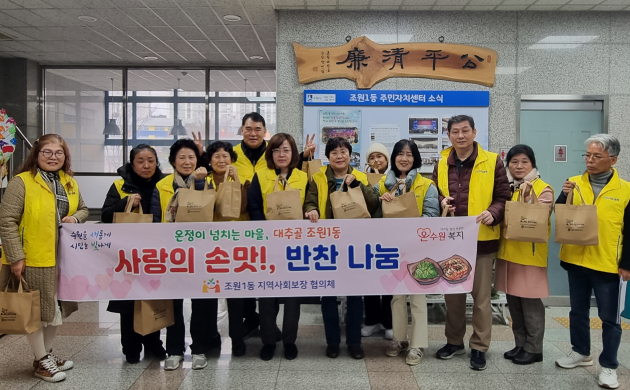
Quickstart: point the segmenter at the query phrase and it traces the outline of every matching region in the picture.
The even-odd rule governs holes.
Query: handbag
[[[241,205],[241,185],[237,174],[235,181],[228,181],[229,169],[225,172],[224,181],[220,184],[218,186],[216,194],[215,211],[215,220],[220,221],[232,221],[237,219],[240,217]]]
[[[10,276],[6,287],[4,291],[0,291],[0,334],[29,334],[35,332],[41,328],[41,316],[40,291],[36,290],[30,290],[26,282],[22,276],[18,282],[18,289],[9,289],[9,283],[15,280],[15,276]]]
[[[130,194],[127,198],[127,203],[124,212],[115,212],[113,218],[113,223],[153,223],[153,218],[152,214],[144,214],[141,203],[139,203],[138,208],[138,213],[132,213],[132,207],[137,194]]]
[[[275,180],[273,191],[266,195],[266,211],[265,216],[267,220],[299,220],[303,219],[302,208],[302,200],[299,191],[292,189],[287,181],[282,175],[278,175]],[[284,191],[279,191],[278,185],[281,181],[284,186]]]
[[[535,243],[547,243],[549,239],[549,206],[545,204],[540,204],[535,193],[532,188],[532,203],[525,203],[523,194],[521,189],[518,189],[517,201],[507,201],[505,209],[505,223],[504,236],[506,240],[530,242]]]
[[[179,188],[177,197],[178,205],[175,222],[209,222],[213,221],[216,192],[212,189],[208,189],[208,184],[206,180],[204,180],[204,189],[200,191],[193,188]]]
[[[407,192],[405,180],[398,180],[389,192],[393,197],[396,190],[402,183],[403,187],[403,193],[389,201],[382,201],[382,206],[383,218],[406,218],[419,217],[421,216],[418,208],[416,197],[414,192]]]
[[[345,184],[345,179],[349,175],[345,175],[343,184],[340,186],[339,190],[335,191],[330,194],[330,199],[333,215],[335,219],[371,218],[363,193],[360,187],[350,188]],[[347,191],[343,191],[344,186],[347,186]]]
[[[555,209],[556,216],[555,219],[555,243],[568,244],[585,246],[590,245],[599,245],[597,205],[586,205],[580,190],[576,185],[576,189],[582,201],[582,205],[573,205],[573,190],[567,195],[566,204],[556,204]]]

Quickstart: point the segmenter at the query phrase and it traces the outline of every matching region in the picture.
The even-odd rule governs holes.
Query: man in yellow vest
[[[500,234],[499,224],[504,218],[505,203],[510,197],[510,187],[503,162],[497,154],[486,151],[475,141],[476,130],[473,118],[466,115],[457,115],[450,119],[447,126],[449,139],[453,146],[443,151],[441,159],[434,169],[433,180],[438,187],[442,208],[446,207],[457,216],[477,216],[477,223],[481,224],[479,231],[473,289],[471,293],[474,301],[473,308],[473,334],[470,339],[471,358],[470,367],[475,370],[484,370],[486,366],[485,354],[490,346],[492,323],[491,294],[493,258],[498,249]],[[466,330],[466,294],[446,294],[445,299],[447,307],[445,333],[448,343],[435,354],[438,359],[450,359],[455,355],[465,354],[465,347],[463,341]]]
[[[587,169],[583,175],[569,178],[565,183],[556,203],[565,205],[569,191],[573,191],[573,204],[582,204],[582,198],[586,204],[593,204],[597,207],[599,244],[590,246],[572,245],[562,245],[560,253],[561,265],[568,273],[570,301],[570,339],[573,349],[569,356],[556,360],[556,365],[567,369],[594,364],[591,356],[590,311],[591,296],[593,291],[597,302],[598,315],[602,322],[602,338],[603,348],[599,358],[600,367],[598,381],[601,387],[614,389],[619,387],[616,371],[619,364],[617,359],[622,333],[620,313],[620,278],[626,281],[630,278],[630,251],[624,250],[630,246],[629,235],[624,235],[625,223],[630,223],[630,183],[620,178],[618,172],[613,166],[617,161],[620,150],[620,142],[614,137],[607,134],[596,134],[585,141],[586,150],[585,158]]]

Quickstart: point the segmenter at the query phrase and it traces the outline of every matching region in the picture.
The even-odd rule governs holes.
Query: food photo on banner
[[[59,256],[59,299],[71,301],[118,300],[126,299],[143,300],[188,298],[375,295],[398,294],[440,294],[463,293],[472,291],[479,226],[473,217],[451,218],[397,218],[375,221],[359,220],[320,220],[317,224],[306,220],[285,221],[157,224],[127,224],[62,226],[60,233]],[[378,229],[366,229],[366,224],[378,223]],[[396,231],[395,235],[382,236],[383,231]]]

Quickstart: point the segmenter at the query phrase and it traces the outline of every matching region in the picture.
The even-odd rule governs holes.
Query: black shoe
[[[360,345],[358,346],[348,346],[349,353],[352,358],[355,359],[363,359],[364,357],[364,353],[361,346]]]
[[[135,364],[139,363],[140,359],[140,354],[128,354],[130,355],[126,355],[126,361],[130,364]]]
[[[477,371],[485,370],[486,368],[486,362],[485,353],[478,350],[472,349],[471,348],[471,352],[470,367],[474,370],[479,370]]]
[[[217,333],[211,340],[209,343],[209,349],[211,349],[220,348],[222,344],[222,340],[221,339],[220,334]]]
[[[436,354],[436,358],[445,360],[450,359],[455,355],[465,354],[465,349],[464,345],[455,345],[447,343],[445,346],[438,350]]]
[[[326,351],[326,356],[330,358],[337,358],[339,355],[339,345],[337,344],[328,344]]]
[[[239,357],[245,355],[246,351],[246,346],[243,340],[232,340],[232,355],[236,357]]]
[[[274,344],[264,344],[262,348],[260,353],[260,357],[263,361],[267,361],[271,360],[274,356],[276,345]]]
[[[511,360],[523,350],[523,348],[517,346],[511,350],[504,353],[504,358],[508,360]]]
[[[512,363],[520,365],[528,365],[537,362],[543,362],[543,353],[530,353],[524,350],[523,350],[512,359]]]
[[[295,344],[291,343],[287,343],[285,344],[284,345],[284,355],[285,359],[290,360],[292,360],[296,358],[298,354],[298,350]]]

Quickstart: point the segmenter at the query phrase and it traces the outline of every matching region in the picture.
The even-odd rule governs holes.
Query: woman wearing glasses
[[[73,367],[73,362],[60,359],[52,353],[52,346],[58,327],[62,323],[62,319],[78,308],[77,303],[58,304],[56,288],[57,284],[57,264],[56,251],[59,229],[62,223],[81,223],[88,219],[88,210],[80,194],[77,182],[73,179],[68,148],[63,138],[55,134],[49,134],[42,137],[35,142],[27,158],[20,168],[19,173],[8,183],[0,209],[0,237],[2,241],[2,266],[0,272],[0,287],[3,291],[9,282],[9,277],[24,278],[29,288],[40,291],[41,328],[35,332],[25,336],[36,359],[33,363],[35,376],[48,382],[59,382],[66,378],[65,371]]]

